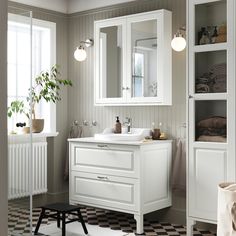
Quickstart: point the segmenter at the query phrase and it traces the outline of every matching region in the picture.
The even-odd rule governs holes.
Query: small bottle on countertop
[[[117,115],[116,120],[116,121],[114,129],[114,133],[121,133],[122,128],[121,130],[121,124],[119,120],[119,118]]]
[[[164,140],[166,140],[168,138],[167,133],[167,132],[164,127],[161,121],[159,124],[160,131],[160,135],[159,139]]]
[[[158,140],[160,136],[160,129],[156,128],[155,129],[155,124],[156,123],[152,122],[152,139],[154,140]]]

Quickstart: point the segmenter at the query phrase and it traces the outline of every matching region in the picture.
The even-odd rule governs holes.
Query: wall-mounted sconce
[[[78,47],[76,49],[74,53],[74,58],[78,61],[84,61],[86,59],[87,55],[86,50],[85,52],[84,46],[81,46],[84,45],[87,47],[91,47],[93,45],[93,41],[92,39],[88,39],[84,41],[82,41],[79,43],[83,45],[81,45]]]
[[[173,49],[174,50],[178,52],[179,52],[185,49],[186,45],[186,41],[181,32],[182,31],[186,31],[186,28],[184,27],[180,27],[182,28],[179,28],[174,36],[174,37],[171,42],[171,46]]]

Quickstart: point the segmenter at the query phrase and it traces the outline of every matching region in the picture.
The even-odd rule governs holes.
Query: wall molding
[[[38,7],[36,7],[24,4],[11,1],[9,1],[8,4],[8,8],[9,8],[11,13],[18,13],[16,12],[24,10],[27,11],[33,11],[33,19],[34,17],[34,12],[36,12],[40,14],[46,14],[52,16],[67,18],[68,18],[68,14],[59,12],[57,11],[50,10]]]
[[[149,3],[154,2],[157,0],[137,0],[133,2],[122,3],[109,6],[106,6],[89,10],[87,10],[79,12],[72,13],[68,14],[68,16],[73,18],[74,17],[84,16],[94,14],[102,13],[113,10],[111,11],[126,9],[128,7],[133,7],[139,5],[148,4],[146,3],[151,4]],[[155,10],[154,8],[153,10]]]

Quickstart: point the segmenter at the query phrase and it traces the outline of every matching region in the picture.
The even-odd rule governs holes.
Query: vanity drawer
[[[115,209],[121,209],[129,211],[137,211],[138,201],[138,194],[133,194],[138,192],[139,185],[137,179],[128,178],[113,176],[87,173],[72,171],[70,178],[70,200],[82,204],[100,207],[107,207]]]
[[[99,147],[99,144],[90,147],[88,146],[83,146],[73,145],[71,148],[70,162],[71,166],[71,170],[78,171],[96,173],[128,177],[133,177],[133,178],[137,177],[138,166],[138,162],[135,158],[135,150],[129,149],[116,149],[118,147],[101,144]]]

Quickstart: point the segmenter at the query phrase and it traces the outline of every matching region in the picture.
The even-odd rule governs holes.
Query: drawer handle
[[[102,148],[107,147],[109,146],[105,144],[98,144],[97,146]]]
[[[103,180],[109,180],[109,178],[107,177],[101,176],[97,176],[98,179]]]

